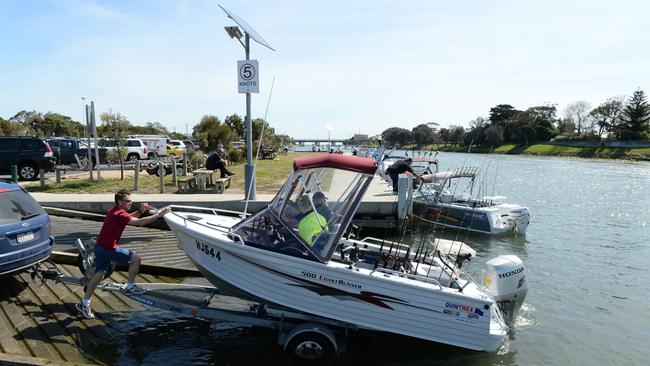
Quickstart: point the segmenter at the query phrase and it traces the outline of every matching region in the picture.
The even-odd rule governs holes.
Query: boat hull
[[[175,233],[181,247],[205,276],[214,284],[243,296],[369,329],[400,334],[471,349],[493,351],[505,340],[507,328],[499,318],[493,300],[469,285],[462,293],[430,282],[415,281],[401,276],[347,266],[336,262],[320,263],[245,245],[218,230],[212,230],[174,214],[164,216],[166,221]]]
[[[476,208],[452,204],[432,203],[413,200],[413,215],[422,220],[435,224],[447,227],[465,230],[473,232],[488,234],[501,234],[514,232],[516,228],[515,221],[510,219],[497,208]],[[519,234],[525,234],[525,227],[523,232],[518,231]]]

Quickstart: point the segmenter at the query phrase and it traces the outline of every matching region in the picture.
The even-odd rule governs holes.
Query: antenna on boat
[[[259,157],[260,152],[264,134],[265,127],[267,123],[267,117],[275,80],[275,75],[274,75],[271,86],[264,117],[264,124],[262,124],[262,128],[260,133],[257,152],[255,156],[253,167],[253,176],[257,175],[256,174],[256,163]],[[248,192],[246,192],[246,200],[243,214],[242,218],[246,216],[247,212],[247,208],[250,200],[250,192],[253,185],[252,183],[248,188]]]

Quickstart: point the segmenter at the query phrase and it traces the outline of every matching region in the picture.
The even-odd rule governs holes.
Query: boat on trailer
[[[423,175],[425,181],[413,195],[413,215],[417,218],[437,225],[486,234],[501,234],[514,232],[519,235],[525,235],[530,219],[530,212],[527,207],[517,204],[502,203],[505,197],[501,196],[486,196],[478,199],[473,197],[477,175],[477,168],[463,168],[453,171],[442,171],[431,174]]]
[[[476,282],[461,269],[462,265],[473,253],[462,243],[435,239],[417,247],[376,239],[357,240],[343,237],[376,170],[375,159],[327,154],[295,160],[288,180],[267,207],[253,215],[247,216],[211,209],[174,206],[164,218],[178,239],[179,245],[203,275],[221,291],[262,303],[348,324],[353,324],[362,329],[393,333],[475,350],[495,351],[507,338],[508,322],[516,317],[528,290],[523,262],[515,255],[503,255],[488,261],[484,267],[482,283]],[[310,219],[311,226],[303,225],[306,219]],[[330,201],[323,204],[323,195]]]

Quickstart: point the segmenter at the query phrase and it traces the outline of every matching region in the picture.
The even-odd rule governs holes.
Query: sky
[[[568,104],[583,100],[595,107],[612,97],[629,96],[638,88],[650,93],[650,1],[553,0],[467,1],[437,0],[415,1],[307,1],[105,0],[0,0],[0,117],[7,119],[23,109],[59,113],[81,122],[84,102],[94,101],[97,115],[107,111],[119,112],[136,125],[159,121],[171,131],[186,133],[208,113],[222,119],[234,113],[246,116],[246,97],[237,91],[237,61],[245,59],[244,47],[225,33],[223,27],[235,25],[217,5],[223,6],[246,21],[274,48],[275,52],[251,40],[250,58],[259,61],[259,94],[252,94],[252,118],[265,118],[277,132],[296,138],[348,138],[357,133],[375,135],[392,126],[410,129],[421,123],[435,122],[446,128],[451,125],[467,126],[476,117],[488,117],[490,108],[505,103],[520,109],[551,103],[557,105],[559,116]]]

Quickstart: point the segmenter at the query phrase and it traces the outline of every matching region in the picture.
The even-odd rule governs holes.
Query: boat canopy
[[[295,160],[294,170],[282,188],[266,208],[238,224],[233,230],[248,245],[301,258],[325,263],[329,261],[341,237],[347,228],[373,176],[375,165],[373,159],[330,154]]]
[[[377,167],[374,159],[336,154],[321,154],[316,156],[298,159],[295,160],[293,166],[295,171],[317,168],[332,168],[367,174],[374,174]]]

